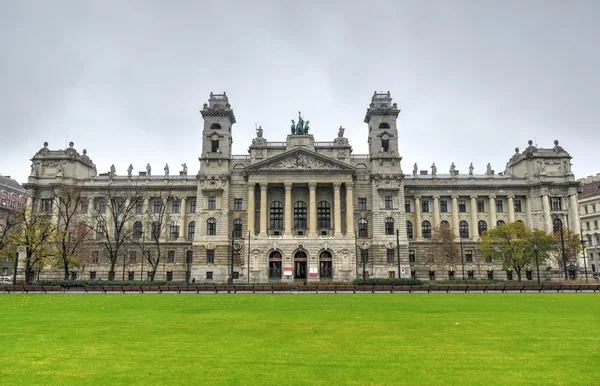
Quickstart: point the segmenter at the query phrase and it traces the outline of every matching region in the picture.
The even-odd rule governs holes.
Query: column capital
[[[421,199],[421,195],[417,194],[415,194],[414,197],[415,200],[419,199],[420,200]]]
[[[512,194],[507,196],[509,200],[510,199],[514,199],[515,197],[516,196]]]
[[[315,190],[316,188],[316,186],[317,184],[313,182],[309,183],[308,184],[310,190]]]
[[[476,199],[479,197],[476,195],[470,195],[470,198],[472,199]]]
[[[435,199],[439,199],[440,197],[440,195],[434,195],[433,198]]]
[[[268,183],[264,182],[261,182],[260,185],[261,190],[266,190],[268,186]]]
[[[497,196],[493,194],[491,195],[489,195],[489,199],[496,199]]]
[[[347,190],[352,190],[354,186],[354,183],[352,182],[346,182],[345,185]]]
[[[293,184],[291,183],[284,183],[284,187],[286,191],[291,191]]]
[[[458,199],[459,197],[459,195],[452,195],[451,198],[454,199]]]
[[[246,185],[249,190],[252,189],[254,189],[255,185],[255,183],[253,182],[248,182]]]
[[[334,190],[340,190],[341,186],[341,183],[337,182],[334,182],[333,185]]]

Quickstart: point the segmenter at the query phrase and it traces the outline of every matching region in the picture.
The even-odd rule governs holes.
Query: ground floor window
[[[213,278],[213,272],[211,271],[207,271],[206,274],[206,280],[212,280]]]
[[[470,270],[467,272],[468,276],[469,279],[473,279],[474,277],[474,271]]]
[[[513,272],[511,271],[506,271],[507,276],[507,280],[513,280]]]
[[[429,280],[435,280],[435,271],[429,271]]]
[[[411,271],[411,278],[413,279],[417,279],[417,272],[415,271]]]
[[[448,277],[450,280],[454,280],[455,278],[455,271],[448,271]]]
[[[570,270],[568,271],[569,279],[575,280],[573,279],[576,279],[576,274],[575,270]]]
[[[493,271],[489,271],[488,270],[487,275],[488,280],[493,280],[494,278]]]
[[[327,251],[325,251],[320,254],[319,273],[319,275],[321,279],[331,279],[332,277],[332,258],[331,254]]]
[[[166,281],[172,281],[173,279],[173,272],[171,271],[167,271],[166,274]]]
[[[96,280],[96,272],[94,271],[90,271],[89,274],[90,280]]]
[[[269,279],[274,280],[281,279],[282,275],[282,257],[280,252],[275,251],[270,254],[269,259]]]
[[[388,274],[388,278],[392,279],[395,278],[395,271],[389,271]]]
[[[77,280],[77,271],[71,271],[70,274],[70,279],[73,280]]]
[[[133,271],[128,271],[128,280],[132,281],[135,280],[135,272]]]
[[[527,272],[526,270],[526,279],[528,280],[532,280],[532,271],[528,270]]]

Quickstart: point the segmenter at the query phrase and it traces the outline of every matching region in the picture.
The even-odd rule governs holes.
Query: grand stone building
[[[129,167],[127,175],[118,175],[113,167],[109,173],[99,174],[85,150],[81,154],[71,145],[67,150],[50,150],[46,144],[32,159],[32,173],[26,186],[29,208],[56,213],[57,186],[76,184],[84,189],[86,208],[97,207],[106,188],[122,194],[127,205],[136,200],[135,210],[126,225],[135,229],[137,243],[123,248],[122,275],[131,279],[145,278],[148,265],[136,252],[141,236],[158,233],[165,257],[158,268],[158,277],[175,280],[226,281],[231,277],[238,282],[297,281],[349,281],[365,273],[373,277],[407,277],[444,279],[458,274],[464,268],[437,266],[426,258],[430,253],[432,230],[441,224],[448,224],[463,247],[465,277],[512,279],[512,272],[502,272],[500,266],[484,260],[478,253],[477,244],[480,233],[502,223],[521,221],[530,227],[549,231],[561,223],[578,233],[577,184],[571,171],[571,157],[556,141],[551,148],[537,148],[531,141],[522,153],[517,149],[501,172],[497,172],[488,164],[486,174],[474,174],[472,165],[467,172],[460,172],[453,164],[446,173],[438,173],[435,164],[423,171],[415,166],[407,173],[402,169],[397,121],[400,111],[388,93],[374,93],[366,112],[364,135],[369,145],[369,154],[354,154],[341,126],[332,141],[315,141],[309,122],[300,115],[293,121],[288,135],[280,141],[269,141],[259,127],[246,155],[232,155],[235,116],[226,94],[212,94],[200,112],[204,120],[199,173],[189,176],[185,163],[179,173],[170,173],[167,165],[159,175],[153,174],[150,165],[136,176]],[[102,239],[92,249],[93,259],[79,273],[79,277],[107,278],[108,264],[100,249]],[[166,226],[150,230],[148,215],[164,206],[168,209],[160,223]],[[551,265],[542,270],[545,277],[559,276]]]
[[[581,217],[582,233],[582,237],[585,242],[587,261],[587,267],[597,278],[598,274],[600,255],[600,174],[597,175],[578,180],[580,184],[579,199],[579,212]]]

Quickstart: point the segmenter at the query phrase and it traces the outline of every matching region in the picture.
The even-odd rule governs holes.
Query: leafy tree
[[[72,268],[78,265],[77,259],[79,256],[78,252],[83,243],[88,242],[91,231],[88,227],[84,226],[81,221],[81,210],[83,203],[87,204],[87,198],[82,197],[82,188],[74,184],[74,186],[64,186],[60,189],[60,193],[55,197],[55,203],[58,207],[58,214],[56,235],[55,239],[56,247],[58,252],[56,256],[56,264],[64,269],[64,279],[68,280]]]
[[[4,227],[0,226],[0,257],[5,257],[12,256],[17,263],[17,246],[12,236],[11,235],[20,229],[20,219],[21,217],[17,215],[19,213],[15,212],[6,212],[5,217]],[[17,267],[15,263],[13,274],[13,284],[17,283],[16,282],[16,277]]]
[[[547,258],[548,252],[552,251],[556,249],[556,243],[552,236],[542,231],[533,231],[529,229],[521,222],[514,222],[492,228],[481,235],[479,248],[482,255],[491,259],[502,262],[502,268],[506,270],[514,270],[517,274],[518,280],[521,281],[523,269],[536,264],[535,245],[538,245],[538,255],[541,263]]]
[[[18,229],[10,235],[11,242],[20,247],[25,248],[25,280],[27,284],[31,283],[33,276],[33,268],[40,268],[44,266],[48,258],[53,256],[55,252],[53,245],[56,229],[49,215],[45,213],[37,212],[32,213],[28,210],[23,210],[17,213],[19,224]],[[15,266],[19,265],[17,260]]]
[[[449,225],[441,225],[438,227],[434,228],[431,240],[432,243],[431,252],[434,256],[434,262],[447,267],[454,271],[461,265],[461,257],[459,248],[455,241],[455,236]]]

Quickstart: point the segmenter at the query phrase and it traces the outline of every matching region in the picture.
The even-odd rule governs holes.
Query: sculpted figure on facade
[[[471,161],[469,168],[469,175],[471,176],[473,175],[474,167],[472,162]]]
[[[296,127],[295,120],[292,119],[291,122],[292,122],[291,129],[291,134],[294,135],[296,134]]]
[[[486,175],[489,176],[493,175],[493,173],[492,168],[490,163],[488,163],[487,166],[486,171]]]
[[[345,130],[341,125],[338,130],[338,137],[341,138],[344,136],[344,132]]]
[[[151,167],[149,163],[148,163],[146,167],[146,174],[147,176],[151,176]]]
[[[128,176],[129,177],[133,176],[132,175],[133,168],[132,164],[130,164],[127,170]]]
[[[456,174],[456,169],[455,164],[453,161],[450,168],[450,174],[451,176],[455,176]]]
[[[257,137],[262,138],[263,136],[263,130],[261,126],[260,126],[256,129]]]
[[[432,171],[432,176],[434,176],[434,178],[437,174],[437,168],[434,162],[431,167]]]
[[[116,174],[116,169],[114,164],[112,164],[110,168],[110,173],[109,171],[110,177],[114,177]]]
[[[528,146],[524,152],[522,153],[527,157],[531,157],[536,150],[537,152],[537,148],[533,145],[533,141],[531,140],[528,141]]]
[[[416,177],[418,173],[418,166],[416,162],[414,165],[413,171],[413,175],[416,179]]]
[[[186,164],[187,163],[184,163],[181,165],[183,169],[182,172],[184,176],[187,176],[188,172],[188,168]]]
[[[31,168],[31,176],[38,177],[39,175],[40,166],[39,162],[35,161],[37,162],[33,162]]]
[[[556,153],[558,153],[565,152],[563,148],[559,145],[559,141],[557,140],[555,140],[554,143],[555,147],[554,145],[553,151]]]
[[[167,163],[164,168],[165,177],[168,177],[169,175],[169,167]]]

